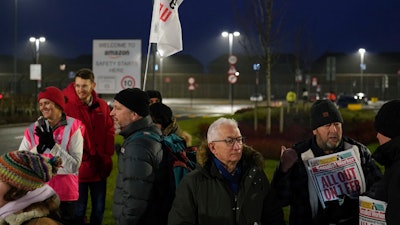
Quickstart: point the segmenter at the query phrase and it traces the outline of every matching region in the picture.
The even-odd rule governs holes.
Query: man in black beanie
[[[400,215],[398,211],[400,208],[400,197],[399,193],[400,187],[400,100],[392,100],[385,103],[378,112],[375,118],[374,125],[377,132],[377,138],[380,145],[372,155],[372,156],[377,162],[385,167],[384,175],[381,181],[374,185],[375,194],[368,195],[375,199],[383,201],[387,203],[387,206],[385,216],[386,224],[389,225],[399,224],[400,220]]]
[[[166,224],[168,211],[164,206],[167,201],[167,194],[164,190],[168,190],[168,182],[161,179],[168,177],[166,165],[163,160],[163,153],[160,142],[144,134],[154,133],[161,136],[161,130],[152,122],[152,118],[149,114],[149,97],[145,92],[138,88],[128,88],[115,95],[114,107],[110,114],[114,121],[115,125],[120,131],[120,135],[124,137],[124,142],[120,151],[117,151],[118,159],[118,172],[112,210],[116,225],[128,224],[135,225]]]
[[[369,149],[362,144],[350,138],[342,136],[342,129],[343,119],[335,104],[328,100],[318,100],[311,106],[311,125],[313,136],[309,139],[298,143],[289,148],[282,146],[280,162],[277,167],[271,183],[276,190],[281,207],[290,206],[289,225],[301,224],[316,225],[338,224],[343,225],[355,225],[359,224],[358,217],[359,204],[358,197],[361,193],[361,187],[366,187],[365,190],[368,191],[372,184],[381,178],[382,174],[372,159]],[[308,161],[315,158],[323,156],[330,155],[334,158],[338,152],[347,151],[353,152],[353,155],[359,159],[361,173],[364,179],[357,180],[360,185],[350,191],[344,191],[342,195],[335,196],[335,200],[331,201],[324,201],[319,198],[323,195],[322,190],[315,188],[313,181],[309,179],[312,175]],[[347,185],[342,182],[337,185]],[[341,167],[336,169],[341,172]]]

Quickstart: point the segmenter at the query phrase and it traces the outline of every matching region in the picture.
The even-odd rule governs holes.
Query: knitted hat
[[[52,86],[50,86],[46,88],[38,94],[38,101],[43,98],[48,99],[58,105],[63,111],[65,107],[65,98],[61,90],[56,87]]]
[[[343,119],[340,112],[339,111],[335,105],[331,100],[318,100],[312,105],[311,110],[311,127],[313,130],[321,126],[332,123],[337,122],[343,123]]]
[[[11,152],[4,154],[0,156],[0,180],[13,186],[19,189],[30,191],[38,188],[42,186],[52,178],[56,174],[57,170],[61,165],[61,158],[57,156],[50,159],[46,158],[39,154],[34,153],[27,151],[11,151]]]
[[[114,99],[125,106],[126,107],[143,117],[149,115],[149,98],[147,94],[145,92],[138,88],[128,88],[121,91],[115,95]]]
[[[146,93],[148,94],[149,98],[158,98],[160,103],[161,101],[162,103],[162,96],[160,92],[156,90],[147,90]]]
[[[162,128],[165,128],[172,123],[173,123],[173,114],[171,108],[166,105],[162,103],[155,103],[151,105],[150,106],[150,114],[154,122],[157,123],[161,124]]]
[[[391,100],[382,105],[382,106],[375,117],[374,125],[376,130],[376,131],[389,138],[394,138],[400,136],[400,100]]]

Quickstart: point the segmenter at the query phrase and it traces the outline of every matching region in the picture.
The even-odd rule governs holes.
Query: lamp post
[[[157,54],[159,55],[160,65],[160,70],[159,68],[160,74],[160,85],[159,90],[162,94],[163,92],[162,88],[163,84],[163,61],[164,57],[163,56],[164,52],[161,50],[157,50]]]
[[[17,36],[18,14],[18,0],[14,0],[14,45],[13,64],[13,74],[12,91],[15,95],[17,91],[16,85],[17,87],[17,38],[18,40]]]
[[[360,92],[363,92],[364,94],[363,85],[363,72],[366,68],[366,65],[364,63],[364,57],[366,50],[364,48],[360,48],[358,51],[360,54]]]
[[[232,56],[233,42],[233,38],[236,37],[240,36],[240,32],[236,31],[232,32],[229,32],[225,31],[221,33],[221,36],[225,38],[227,37],[228,38],[229,48],[229,56]],[[231,83],[229,87],[229,97],[231,104],[231,109],[233,112],[233,83]]]
[[[257,110],[258,97],[261,96],[261,100],[262,100],[262,96],[260,93],[260,96],[258,91],[259,81],[259,77],[260,65],[259,63],[255,63],[254,65],[253,63],[253,69],[255,72],[256,77],[255,78],[255,92],[256,98],[254,102],[254,130],[257,131],[258,129],[258,115]]]
[[[37,38],[35,37],[31,37],[30,36],[29,41],[35,45],[35,63],[38,64],[39,64],[39,49],[40,43],[42,43],[46,41],[45,37],[41,37]],[[41,78],[36,80],[36,87],[35,98],[37,98],[38,92],[38,90],[41,86]],[[38,113],[37,110],[37,105],[35,108],[36,115]],[[41,74],[40,75],[41,77]]]

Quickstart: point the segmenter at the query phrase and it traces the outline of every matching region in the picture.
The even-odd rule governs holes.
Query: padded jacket
[[[232,192],[227,183],[220,173],[215,164],[210,151],[207,147],[201,146],[197,153],[197,160],[200,166],[185,176],[177,188],[176,192],[176,196],[169,214],[168,221],[168,225],[208,225],[212,224],[227,225],[270,224],[284,224],[282,210],[274,199],[274,194],[270,187],[269,182],[263,170],[263,159],[260,153],[244,145],[241,161],[242,167],[242,177],[240,183],[239,190],[236,195]]]
[[[60,122],[53,129],[53,134],[55,142],[56,143],[50,151],[44,153],[49,157],[56,156],[60,156],[62,160],[62,166],[57,173],[48,183],[57,193],[59,196],[61,201],[77,201],[79,196],[78,185],[78,173],[82,158],[83,146],[83,135],[85,132],[85,127],[81,121],[63,114]],[[38,122],[33,123],[25,130],[23,139],[19,148],[21,150],[31,151],[37,153],[36,147],[39,142],[39,137],[34,134]],[[45,121],[48,126],[48,122],[42,118],[38,121]]]
[[[161,148],[161,143],[146,135],[141,135],[131,139],[129,137],[139,132],[153,132],[161,135],[161,131],[152,121],[151,116],[146,116],[128,125],[120,133],[124,138],[124,142],[121,149],[117,151],[118,159],[118,170],[112,210],[114,219],[116,225],[137,225],[166,224],[166,219],[168,211],[162,206],[166,204],[167,194],[167,181],[162,181],[167,178],[167,171],[163,166],[163,152]]]
[[[382,180],[374,185],[375,195],[369,196],[371,197],[388,203],[385,216],[387,225],[392,225],[399,224],[400,220],[400,215],[399,211],[400,207],[400,145],[400,137],[397,137],[382,145],[378,147],[372,156],[376,161],[385,167],[384,175]]]
[[[79,171],[79,182],[94,182],[106,179],[110,175],[112,168],[112,156],[114,153],[114,124],[110,114],[110,109],[105,101],[97,96],[96,92],[93,89],[92,96],[92,102],[90,106],[82,102],[76,94],[74,87],[74,83],[72,82],[62,91],[66,98],[65,113],[70,116],[80,120],[85,124],[86,130],[84,137],[84,143],[82,161]]]

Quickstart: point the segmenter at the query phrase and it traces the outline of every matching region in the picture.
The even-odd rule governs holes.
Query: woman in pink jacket
[[[51,179],[48,184],[54,189],[59,196],[61,203],[60,205],[61,215],[64,224],[74,224],[74,212],[79,195],[78,186],[78,173],[82,158],[83,148],[83,136],[85,128],[81,121],[65,115],[63,111],[65,104],[65,100],[61,90],[55,87],[51,86],[44,89],[38,96],[39,108],[43,116],[33,123],[25,130],[23,139],[18,150],[25,150],[39,153],[47,156],[51,158],[58,155],[62,160],[62,167],[58,170],[58,174]]]

